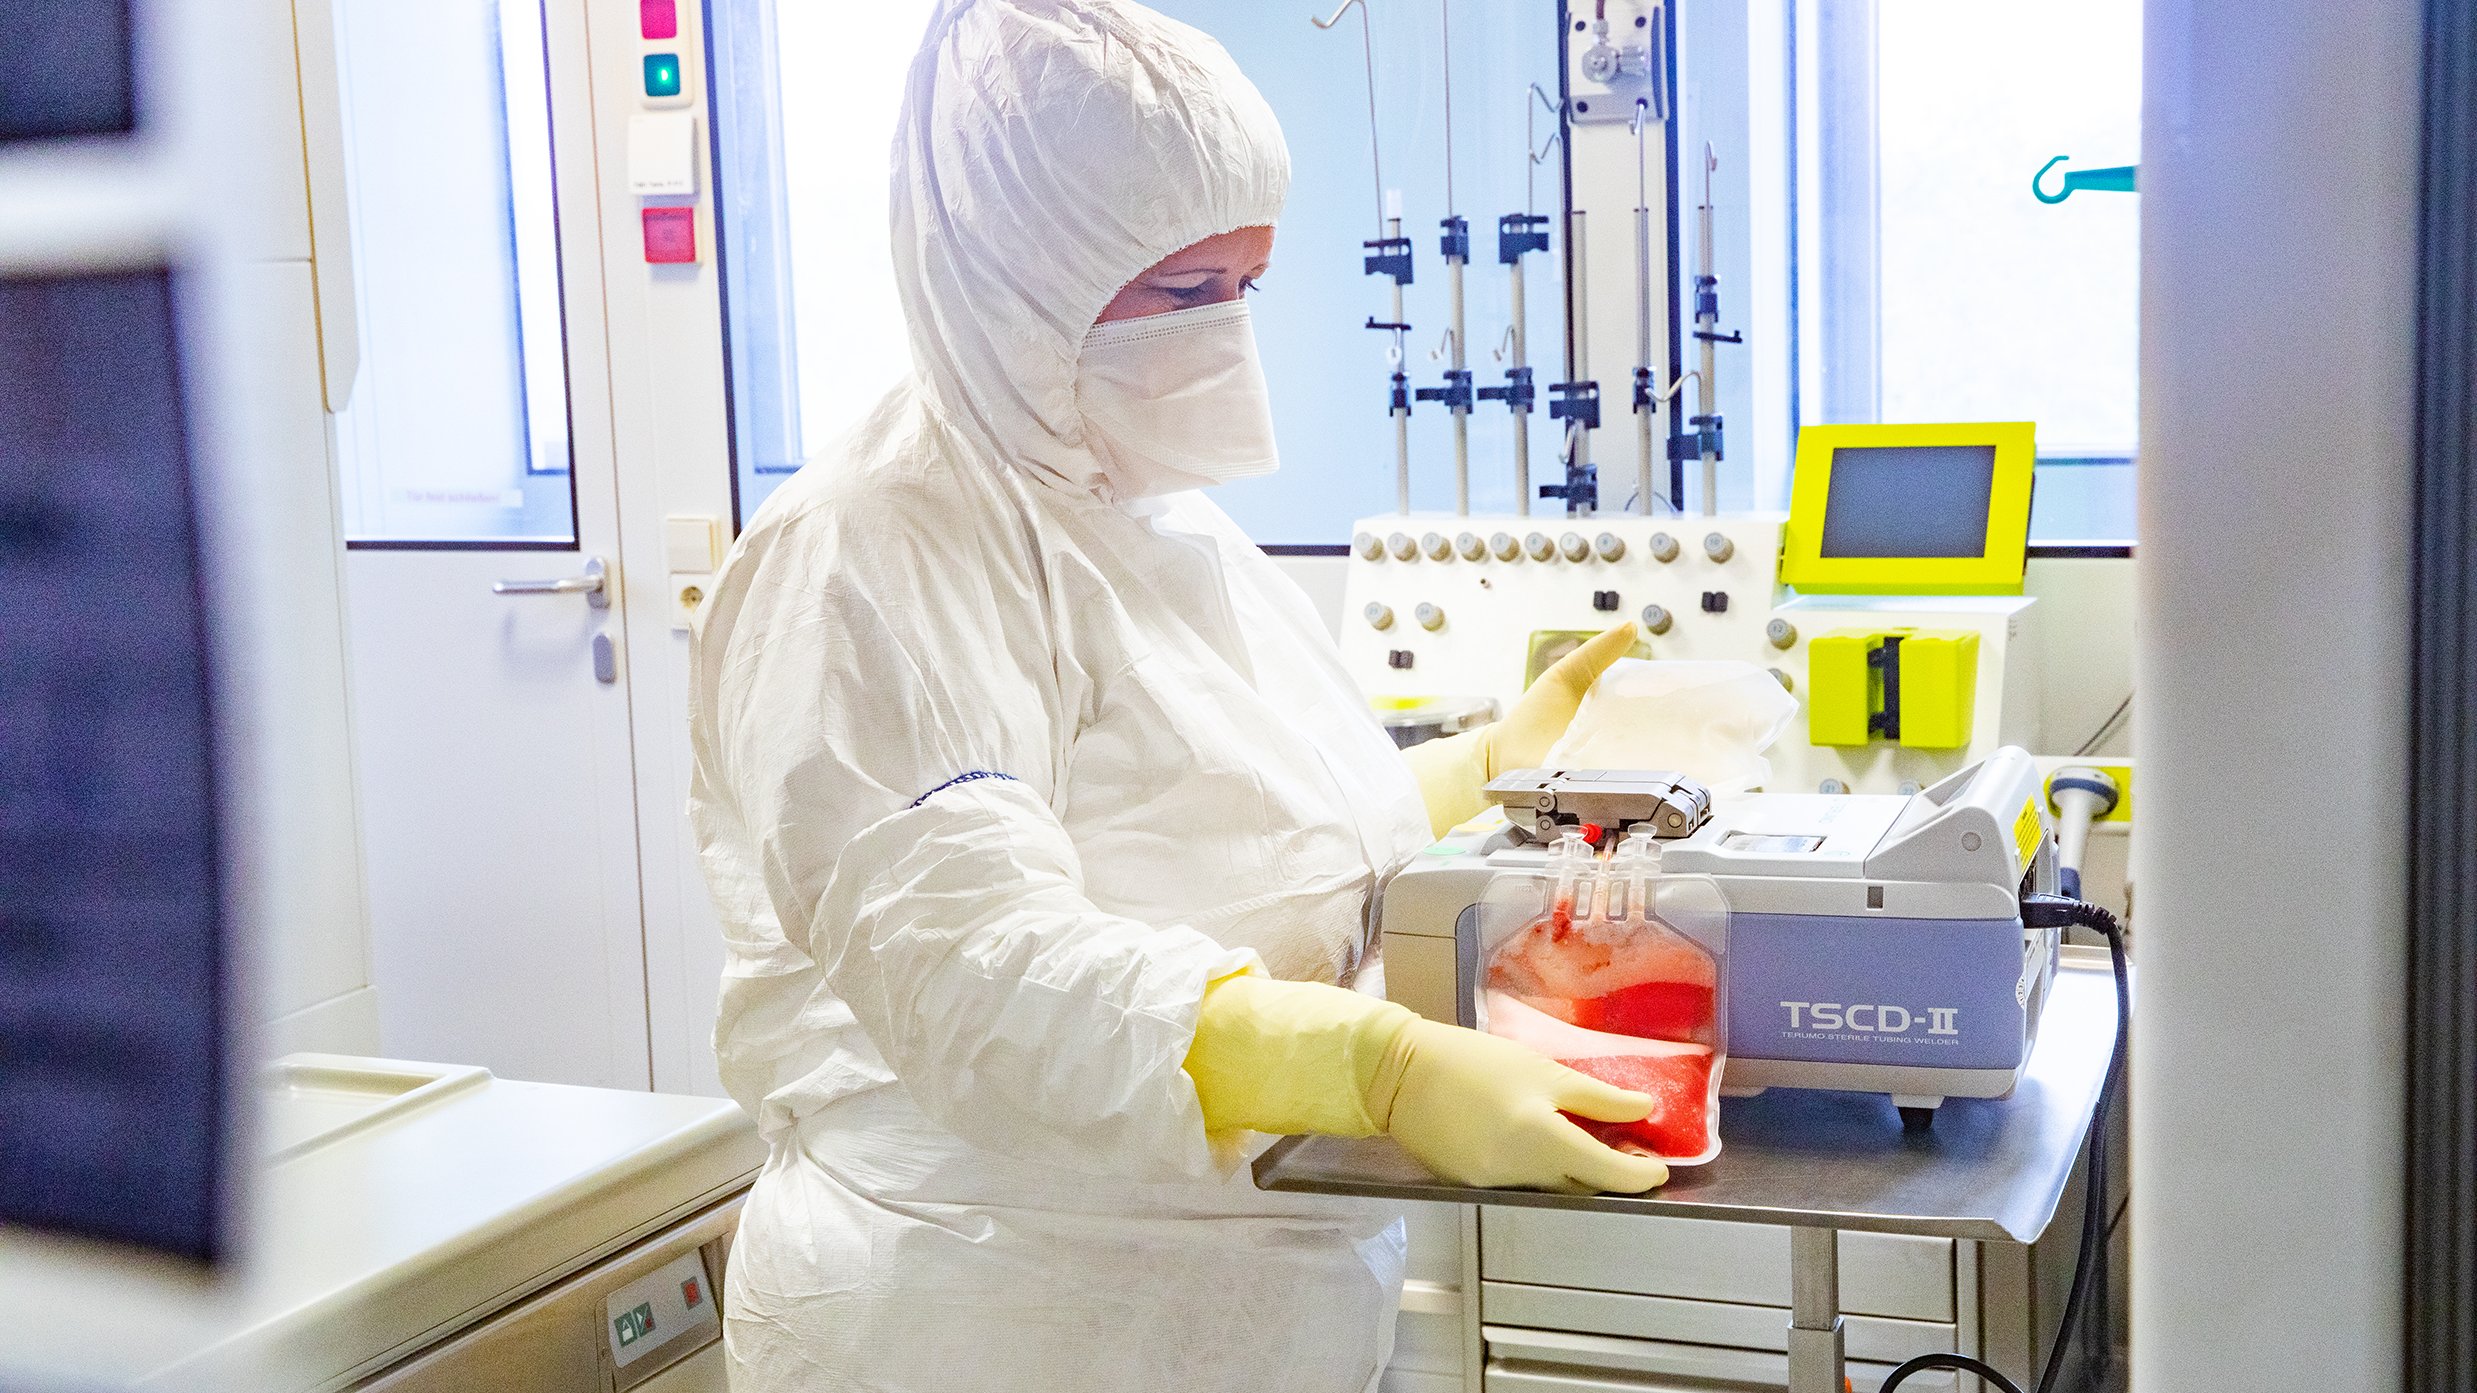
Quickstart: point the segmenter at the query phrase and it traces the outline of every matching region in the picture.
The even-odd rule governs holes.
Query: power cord
[[[2104,907],[2061,896],[2035,894],[2022,897],[2024,927],[2061,930],[2076,925],[2103,935],[2109,947],[2118,1009],[2115,1041],[2089,1131],[2084,1214],[2072,1281],[2057,1335],[2036,1388],[2037,1393],[2054,1393],[2072,1340],[2081,1321],[2107,1230],[2105,1140],[2108,1124],[2126,1066],[2130,1012],[2129,980],[2122,926]],[[1958,1354],[1931,1353],[1908,1360],[1891,1371],[1881,1386],[1881,1393],[1894,1393],[1911,1375],[1930,1370],[1951,1370],[1972,1374],[2005,1393],[2024,1393],[2021,1387],[1985,1361]]]

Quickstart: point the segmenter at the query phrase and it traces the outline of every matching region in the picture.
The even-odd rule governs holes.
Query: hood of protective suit
[[[910,72],[892,160],[893,257],[918,376],[930,408],[986,461],[1023,467],[1044,485],[1099,492],[1106,474],[1076,400],[1077,357],[1088,329],[1119,288],[1166,255],[1212,235],[1277,221],[1288,187],[1289,157],[1274,113],[1214,39],[1143,8],[1104,0],[942,0]]]

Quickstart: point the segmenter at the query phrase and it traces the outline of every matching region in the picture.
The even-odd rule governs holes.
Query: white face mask
[[[1139,498],[1272,473],[1278,466],[1267,392],[1244,299],[1096,325],[1085,336],[1077,371],[1076,394],[1110,491],[1119,499]]]

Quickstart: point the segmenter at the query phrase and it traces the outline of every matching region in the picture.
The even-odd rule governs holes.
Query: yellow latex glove
[[[1534,681],[1504,718],[1472,731],[1411,746],[1402,753],[1419,784],[1434,835],[1439,837],[1487,807],[1481,790],[1485,783],[1507,771],[1538,766],[1571,722],[1582,699],[1604,670],[1632,650],[1639,636],[1631,620],[1607,630],[1560,659]]]
[[[1652,1115],[1655,1100],[1592,1079],[1511,1041],[1422,1019],[1406,1009],[1336,987],[1242,975],[1216,981],[1206,991],[1186,1069],[1196,1084],[1208,1130],[1365,1136],[1386,1131],[1439,1177],[1459,1184],[1636,1193],[1664,1184],[1668,1170],[1661,1161],[1609,1148],[1560,1115],[1561,1110],[1607,1122],[1639,1121]]]

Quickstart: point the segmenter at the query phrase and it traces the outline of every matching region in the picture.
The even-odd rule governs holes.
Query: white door
[[[627,621],[630,604],[662,606],[662,595],[629,596],[623,577],[592,102],[584,8],[572,0],[335,0],[363,369],[351,401],[334,420],[344,487],[353,708],[381,1050],[395,1056],[482,1064],[507,1077],[639,1088],[650,1084]]]

